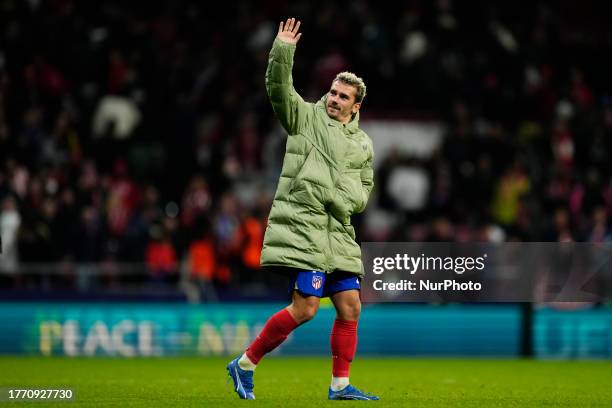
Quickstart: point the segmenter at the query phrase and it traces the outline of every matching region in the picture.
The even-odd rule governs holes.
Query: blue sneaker
[[[379,400],[380,398],[371,394],[362,392],[350,384],[343,389],[338,391],[334,391],[329,387],[328,398],[330,400]]]
[[[235,390],[238,395],[241,399],[255,400],[255,396],[253,392],[254,387],[253,378],[254,371],[245,370],[241,369],[238,363],[239,357],[237,357],[229,363],[226,367],[229,375],[233,381]]]

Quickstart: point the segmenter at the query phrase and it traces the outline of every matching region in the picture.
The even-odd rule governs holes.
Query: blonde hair
[[[353,86],[357,89],[356,98],[356,102],[361,103],[366,95],[366,86],[362,78],[358,77],[358,76],[351,72],[346,71],[340,73],[335,77],[334,81],[340,81],[345,84]]]

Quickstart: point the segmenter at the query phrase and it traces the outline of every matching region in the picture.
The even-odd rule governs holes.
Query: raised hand
[[[299,21],[296,22],[295,18],[288,18],[284,24],[281,20],[279,27],[277,38],[282,41],[291,44],[297,44],[302,34],[298,32],[301,22]]]

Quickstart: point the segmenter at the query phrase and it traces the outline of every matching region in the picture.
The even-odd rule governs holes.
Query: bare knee
[[[299,325],[300,324],[304,323],[314,318],[318,310],[320,298],[312,297],[307,298],[303,298],[297,301],[296,302],[295,298],[291,305],[288,306],[287,309]]]
[[[360,317],[361,309],[361,303],[359,300],[353,301],[343,302],[336,305],[337,314],[337,318],[341,320],[352,321],[358,321]]]

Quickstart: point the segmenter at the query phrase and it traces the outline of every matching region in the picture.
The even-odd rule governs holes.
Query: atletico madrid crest
[[[323,280],[324,279],[320,276],[313,276],[312,279],[312,287],[317,290],[321,288]]]

